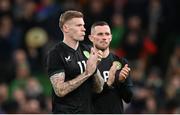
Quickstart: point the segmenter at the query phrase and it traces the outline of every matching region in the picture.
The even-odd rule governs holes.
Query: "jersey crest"
[[[90,57],[90,53],[87,51],[83,51],[83,53],[87,59],[88,58]]]
[[[114,61],[117,65],[117,70],[120,70],[122,66],[122,64],[118,61]]]

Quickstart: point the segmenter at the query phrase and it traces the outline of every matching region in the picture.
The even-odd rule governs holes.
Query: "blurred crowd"
[[[62,12],[70,9],[82,11],[84,14],[86,33],[84,43],[91,44],[88,39],[88,35],[90,31],[90,26],[96,21],[102,20],[108,22],[111,26],[113,38],[111,44],[111,51],[118,55],[118,56],[127,58],[129,61],[131,69],[131,76],[133,80],[134,86],[133,90],[134,94],[131,104],[125,104],[125,113],[154,113],[180,113],[180,85],[180,4],[180,0],[0,0],[0,113],[51,113],[51,91],[52,89],[46,71],[46,67],[45,63],[47,51],[56,43],[62,40],[63,36],[59,28],[59,17]]]

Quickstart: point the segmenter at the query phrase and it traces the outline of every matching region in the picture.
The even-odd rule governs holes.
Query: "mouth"
[[[84,33],[80,36],[85,36],[85,33]]]
[[[109,44],[107,42],[103,41],[99,43],[105,44]]]

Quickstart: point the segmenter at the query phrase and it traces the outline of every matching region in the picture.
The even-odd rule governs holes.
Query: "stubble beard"
[[[103,48],[96,45],[95,46],[98,50],[105,51],[108,47]]]

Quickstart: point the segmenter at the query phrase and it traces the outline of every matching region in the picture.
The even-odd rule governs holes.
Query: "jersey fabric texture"
[[[122,83],[118,81],[115,81],[113,85],[110,87],[108,86],[106,82],[108,78],[109,74],[109,70],[112,65],[113,61],[117,61],[119,62],[121,66],[120,70],[118,70],[116,75],[118,75],[120,71],[124,66],[127,62],[127,60],[123,58],[120,58],[111,53],[110,53],[107,58],[103,58],[99,64],[98,65],[98,69],[100,70],[101,74],[103,77],[105,81],[104,87],[102,92],[99,94],[94,94],[93,99],[94,109],[94,113],[99,114],[114,114],[123,113],[123,104],[122,100],[123,100],[128,103],[131,100],[132,96],[132,85],[133,87],[132,81],[129,76],[128,76],[126,80]]]
[[[50,77],[56,73],[65,72],[65,81],[68,81],[73,79],[78,75],[84,72],[85,70],[87,58],[87,56],[90,50],[90,46],[83,44],[79,44],[77,50],[75,50],[65,44],[66,43],[61,42],[59,43],[49,51],[47,59],[47,63],[48,75]],[[92,113],[92,77],[89,77],[87,80],[76,89],[69,93],[63,97],[58,97],[53,90],[52,95],[52,112],[55,113],[71,114],[76,113]],[[86,54],[84,53],[85,51],[86,53]]]

